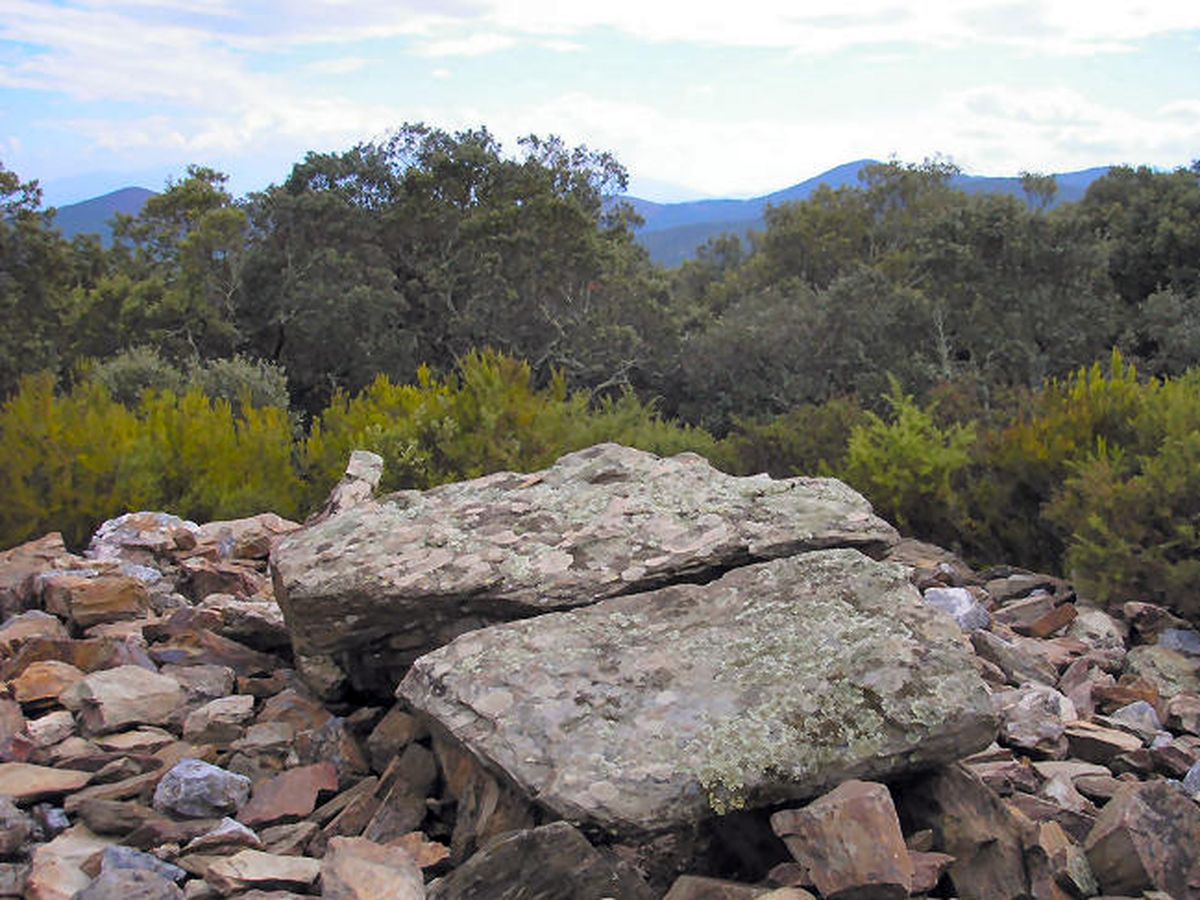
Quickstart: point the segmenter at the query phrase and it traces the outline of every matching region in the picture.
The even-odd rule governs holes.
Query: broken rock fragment
[[[1200,807],[1176,786],[1163,780],[1139,784],[1132,784],[1118,793],[1105,807],[1086,841],[1085,848],[1088,860],[1103,891],[1109,894],[1135,894],[1154,889],[1182,898],[1194,896],[1192,892],[1200,883],[1194,880],[1200,873],[1196,851],[1200,844]]]
[[[154,807],[161,812],[192,818],[218,817],[232,812],[245,803],[250,794],[251,784],[249,779],[200,760],[188,758],[179,762],[166,773],[159,782],[154,792]]]
[[[905,900],[911,892],[914,871],[891,797],[886,787],[880,784],[849,780],[803,809],[777,812],[771,818],[772,827],[785,842],[793,856],[806,867],[821,896],[841,900],[876,898],[880,900]]]

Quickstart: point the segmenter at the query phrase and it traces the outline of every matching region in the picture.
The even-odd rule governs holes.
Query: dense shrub
[[[304,467],[309,483],[309,504],[317,504],[340,475],[350,452],[357,448],[374,450],[385,458],[383,489],[422,488],[500,470],[526,471],[543,467],[564,453],[604,441],[615,441],[665,455],[688,450],[710,453],[715,443],[705,432],[668,423],[630,393],[591,406],[587,393],[570,394],[560,376],[544,390],[535,390],[530,365],[499,354],[483,351],[461,359],[457,372],[441,379],[423,367],[415,385],[395,385],[383,376],[354,398],[341,394],[317,420],[305,445]]]
[[[975,426],[958,424],[943,428],[936,423],[932,411],[922,408],[893,381],[888,400],[891,410],[890,422],[873,413],[867,413],[867,422],[854,428],[850,437],[844,475],[847,481],[871,500],[878,513],[906,531],[951,546],[957,544],[964,512],[960,482],[970,461],[970,450],[976,439]]]
[[[736,421],[734,429],[717,447],[715,462],[728,471],[740,474],[766,472],[774,477],[828,475],[844,469],[849,439],[854,428],[867,422],[867,414],[854,398],[834,398],[822,404],[807,403],[766,422]]]
[[[1067,533],[1065,568],[1091,595],[1106,601],[1149,599],[1167,604],[1189,616],[1200,616],[1200,475],[1200,372],[1193,371],[1179,380],[1143,385],[1141,405],[1130,419],[1130,439],[1124,447],[1100,439],[1092,452],[1072,466],[1072,472],[1046,509],[1046,518]]]
[[[1106,371],[1099,362],[1062,381],[1050,381],[1032,399],[1030,410],[1007,426],[988,430],[976,450],[968,502],[973,514],[964,526],[963,539],[974,558],[993,562],[1008,561],[1043,569],[1059,568],[1068,534],[1042,513],[1076,465],[1089,457],[1102,444],[1112,449],[1130,446],[1137,437],[1136,415],[1156,388],[1156,382],[1140,383],[1136,369],[1114,351]]]
[[[233,357],[213,359],[191,368],[188,379],[190,387],[197,389],[212,399],[227,401],[236,412],[241,412],[245,398],[255,408],[272,407],[287,410],[290,404],[286,374],[282,368],[270,362],[238,355]]]
[[[170,391],[144,390],[138,403],[128,406],[115,400],[104,385],[87,380],[66,393],[56,394],[52,376],[27,377],[0,411],[0,488],[7,501],[0,505],[0,545],[8,546],[51,530],[61,530],[70,545],[82,545],[99,522],[131,509],[161,509],[199,520],[247,515],[269,509],[286,516],[299,514],[300,482],[292,464],[292,431],[286,410],[247,407],[237,416],[227,401],[213,401],[196,389],[180,395]]]
[[[86,372],[86,377],[92,382],[105,388],[114,400],[129,407],[136,406],[145,390],[181,392],[185,387],[187,380],[183,372],[150,347],[134,347],[93,365]]]

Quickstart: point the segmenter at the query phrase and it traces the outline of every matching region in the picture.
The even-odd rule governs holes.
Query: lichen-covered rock
[[[706,585],[680,585],[474,632],[416,661],[397,694],[435,719],[475,754],[563,818],[623,833],[669,831],[735,805],[763,805],[813,796],[849,778],[884,778],[963,757],[986,746],[997,733],[987,689],[976,674],[955,622],[924,604],[901,567],[874,562],[854,549],[820,551],[737,569]]]
[[[298,657],[333,657],[364,688],[389,691],[414,658],[473,628],[685,581],[705,580],[733,566],[828,547],[855,547],[880,557],[898,537],[894,529],[873,514],[866,500],[836,479],[735,477],[721,474],[695,453],[665,459],[611,443],[566,455],[548,469],[528,475],[501,473],[420,492],[403,492],[358,506],[286,536],[271,554],[276,597],[284,613]]]

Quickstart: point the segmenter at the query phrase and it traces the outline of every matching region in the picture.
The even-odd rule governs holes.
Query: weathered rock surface
[[[884,785],[851,780],[843,783],[803,809],[776,812],[771,819],[772,827],[784,840],[793,856],[806,868],[822,897],[844,900],[889,900],[905,900],[911,893],[914,871],[890,794]]]
[[[154,806],[158,810],[183,816],[200,818],[218,816],[232,812],[245,803],[250,794],[251,783],[248,778],[196,759],[183,759],[163,776],[154,793]]]
[[[385,897],[391,900],[423,900],[425,893],[424,880],[420,869],[410,855],[402,849],[384,846],[362,838],[332,838],[321,864],[322,897],[326,900],[372,900]]]
[[[286,536],[271,555],[276,597],[284,613],[298,657],[333,657],[359,687],[390,690],[412,660],[471,628],[559,609],[584,606],[611,596],[644,591],[672,582],[703,580],[732,566],[828,547],[856,547],[879,557],[897,537],[893,528],[873,515],[865,499],[833,479],[738,478],[721,474],[693,453],[666,459],[609,443],[564,456],[551,468],[528,475],[501,473],[421,492],[404,492],[360,505]]]
[[[619,832],[665,830],[687,824],[734,805],[761,805],[813,796],[849,777],[884,777],[956,759],[987,745],[996,733],[987,690],[972,668],[954,622],[924,604],[899,567],[876,563],[854,550],[831,550],[740,568],[707,585],[682,585],[476,632],[418,660],[397,693],[434,718],[476,754],[561,817]]]
[[[91,673],[61,695],[62,703],[71,709],[79,711],[82,723],[87,730],[100,734],[115,731],[133,724],[159,725],[167,722],[183,703],[185,695],[178,682],[136,665],[122,665],[114,668]]]
[[[1088,837],[1085,846],[1089,861],[1102,889],[1109,894],[1132,893],[1157,889],[1179,898],[1191,898],[1200,893],[1200,807],[1177,788],[1165,782],[1130,785],[1115,796],[1105,808]]]
[[[431,886],[427,894],[429,900],[456,900],[467,897],[483,900],[563,900],[574,897],[617,897],[623,900],[653,900],[657,895],[630,870],[615,860],[600,853],[574,828],[564,821],[537,828],[513,832],[489,845],[452,873]]]

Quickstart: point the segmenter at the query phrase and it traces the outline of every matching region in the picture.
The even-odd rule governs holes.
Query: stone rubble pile
[[[1200,898],[1200,632],[1162,607],[1136,601],[1102,611],[1056,578],[1004,567],[976,572],[944,550],[901,538],[856,494],[831,479],[728,478],[689,455],[667,459],[603,444],[530,475],[501,474],[429,491],[373,499],[380,466],[360,452],[325,510],[304,526],[270,514],[199,526],[162,513],[133,513],[105,523],[81,556],[50,534],[0,555],[0,897],[63,898],[605,898],[704,900],[835,898]]]

